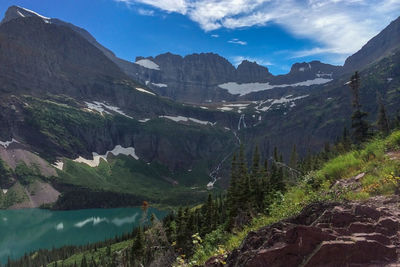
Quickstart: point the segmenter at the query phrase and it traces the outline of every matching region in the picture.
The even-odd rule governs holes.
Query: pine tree
[[[84,267],[88,267],[87,261],[85,255],[83,255],[83,257],[81,261],[81,265],[79,266]]]
[[[249,176],[247,170],[247,164],[244,152],[244,145],[242,144],[240,148],[239,154],[238,167],[238,193],[239,197],[238,202],[238,208],[242,210],[244,210],[247,208],[250,196],[251,196],[250,185]]]
[[[389,124],[388,119],[386,114],[386,110],[381,96],[379,96],[378,99],[379,110],[378,111],[377,127],[380,132],[385,136],[388,135],[389,131]]]
[[[344,150],[346,151],[350,150],[351,145],[351,141],[349,137],[349,133],[347,127],[344,127],[342,137],[342,142]]]
[[[139,231],[138,231],[133,244],[132,246],[132,250],[134,258],[140,261],[143,259],[144,254],[145,244],[144,235],[142,227],[139,227]]]
[[[250,202],[251,200],[253,206],[259,206],[257,202],[258,196],[261,192],[260,183],[261,179],[260,160],[260,155],[259,150],[257,145],[256,147],[253,154],[253,158],[251,171],[250,178]]]
[[[213,223],[213,214],[214,216],[213,207],[213,202],[211,194],[209,194],[208,197],[206,204],[205,222],[205,232],[207,233],[211,232]]]
[[[236,154],[234,154],[232,158],[231,173],[231,175],[230,184],[227,191],[227,201],[228,217],[227,221],[226,230],[230,230],[233,226],[233,222],[235,217],[237,216],[238,204],[238,172]]]
[[[298,160],[298,156],[296,148],[296,146],[294,143],[292,150],[290,158],[289,166],[292,168],[297,169]]]
[[[359,99],[360,77],[357,71],[351,78],[349,84],[352,91],[353,97],[352,103],[353,109],[352,120],[353,136],[355,143],[361,143],[367,140],[369,136],[369,125],[365,119],[367,117],[367,113],[361,110],[361,105]]]

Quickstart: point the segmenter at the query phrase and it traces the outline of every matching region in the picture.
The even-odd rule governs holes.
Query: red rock
[[[397,260],[396,250],[394,246],[385,246],[378,242],[370,240],[357,240],[356,242],[346,241],[327,241],[322,243],[315,253],[313,253],[304,266],[306,267],[325,266],[347,266],[351,264],[363,264],[382,263]]]
[[[394,215],[400,213],[400,204],[392,199],[386,205],[382,203],[388,199],[384,197],[376,197],[362,203],[358,202],[338,205],[324,203],[319,206],[315,203],[304,209],[299,216],[273,225],[252,233],[243,242],[240,248],[227,257],[227,266],[247,266],[251,267],[266,266],[378,266],[398,264],[400,267],[400,261],[396,252],[396,247],[400,247],[400,219]]]

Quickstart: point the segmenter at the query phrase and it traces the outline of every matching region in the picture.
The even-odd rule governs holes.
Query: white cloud
[[[144,4],[155,7],[167,12],[176,12],[187,16],[192,20],[198,23],[203,30],[209,31],[221,28],[233,29],[275,23],[281,26],[294,35],[299,37],[311,39],[320,44],[315,48],[307,51],[301,51],[306,55],[325,53],[348,55],[355,52],[400,14],[400,0],[394,0],[265,0],[113,0],[130,4]]]
[[[215,38],[219,38],[219,35],[217,34],[212,34],[211,37]]]
[[[242,45],[247,45],[247,42],[239,40],[240,39],[235,38],[230,40],[227,42],[229,43],[237,44]]]

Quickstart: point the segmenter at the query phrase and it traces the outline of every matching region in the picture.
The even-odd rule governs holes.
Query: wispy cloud
[[[211,37],[215,38],[219,38],[219,35],[217,34],[212,34]]]
[[[235,56],[231,58],[232,63],[237,67],[242,61],[246,60],[251,62],[255,62],[260,65],[266,66],[270,66],[275,65],[269,61],[269,60],[261,58],[250,57],[242,56]]]
[[[137,3],[143,4],[158,8],[164,11],[169,12],[178,12],[176,13],[186,14],[188,9],[189,4],[189,0],[115,0],[113,1],[119,2],[126,3],[124,4],[131,5]]]
[[[239,40],[240,39],[235,38],[228,41],[228,43],[229,43],[241,45],[247,45],[247,42]]]
[[[326,53],[346,55],[353,53],[359,49],[370,39],[400,14],[400,0],[306,0],[302,1],[294,0],[113,0],[130,4],[145,4],[167,12],[176,12],[187,16],[192,20],[198,23],[203,30],[209,31],[221,28],[233,29],[273,23],[280,25],[295,36],[311,39],[320,44],[315,48],[307,51],[301,51],[306,55],[312,55],[312,53]],[[301,55],[300,51],[297,56]]]
[[[154,10],[139,8],[137,10],[138,14],[145,16],[154,16],[155,14]]]

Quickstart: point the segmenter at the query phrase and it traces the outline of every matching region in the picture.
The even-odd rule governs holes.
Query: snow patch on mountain
[[[60,161],[56,161],[53,165],[52,163],[52,166],[60,170],[64,170],[63,169],[64,164],[63,161],[59,160]]]
[[[177,122],[189,122],[189,121],[200,124],[205,125],[209,124],[213,125],[214,123],[207,121],[199,120],[194,118],[181,116],[169,116],[163,115],[158,117],[163,118],[164,118]]]
[[[13,138],[12,139],[11,141],[0,141],[0,145],[4,147],[4,148],[8,148],[12,143],[19,143],[18,141]]]
[[[26,8],[25,8],[18,6],[16,8],[16,12],[17,16],[19,16],[23,18],[26,17],[36,17],[40,18],[46,23],[51,23],[51,18],[46,17]]]
[[[258,105],[254,108],[257,110],[265,112],[269,110],[275,105],[284,104],[289,104],[290,102],[290,106],[291,108],[295,106],[296,105],[294,101],[308,97],[310,95],[306,95],[294,97],[292,95],[288,95],[278,99],[269,99],[262,101],[260,101]]]
[[[301,82],[292,84],[288,84],[272,85],[269,82],[265,83],[247,83],[239,84],[235,82],[230,82],[218,85],[220,88],[228,90],[230,94],[239,94],[242,96],[252,92],[254,92],[266,90],[270,90],[275,88],[290,87],[307,86],[324,84],[329,82],[333,80],[332,79],[322,78],[318,77],[312,80],[308,80]]]
[[[129,147],[125,148],[120,145],[117,145],[113,150],[109,151],[107,151],[104,155],[100,155],[95,152],[92,152],[93,159],[92,160],[83,158],[84,157],[79,156],[77,159],[73,160],[74,162],[83,163],[88,165],[91,167],[95,167],[99,166],[100,162],[100,159],[107,161],[107,158],[110,153],[114,155],[114,156],[123,155],[130,156],[137,160],[140,158],[136,155],[135,150],[133,147]]]
[[[85,102],[86,105],[88,110],[91,111],[96,111],[102,114],[104,113],[107,114],[112,114],[108,111],[112,111],[128,118],[132,119],[132,117],[126,114],[118,107],[112,106],[102,102],[94,101],[93,103],[87,102]]]
[[[226,111],[231,111],[234,109],[232,107],[228,107],[224,106],[216,109],[219,109],[217,110]]]
[[[142,88],[134,88],[137,90],[141,92],[153,95],[155,95],[155,94]]]
[[[333,79],[333,73],[322,73],[320,72],[316,74],[317,79],[318,78]]]
[[[167,84],[159,83],[153,83],[151,84],[157,87],[163,88],[164,87],[168,87],[168,85]]]
[[[160,70],[160,69],[159,65],[158,65],[152,61],[148,59],[142,59],[135,62],[135,64],[137,64],[145,68],[156,70]]]

